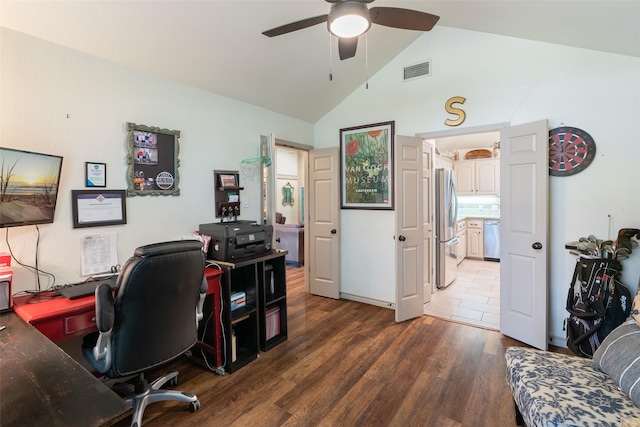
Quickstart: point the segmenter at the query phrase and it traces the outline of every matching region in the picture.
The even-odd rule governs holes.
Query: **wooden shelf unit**
[[[259,287],[259,305],[258,305],[260,317],[260,347],[262,351],[267,351],[287,339],[287,312],[286,289],[286,266],[285,259],[286,251],[282,251],[280,256],[266,260],[259,265],[259,276],[261,279]],[[276,313],[270,313],[274,308]]]
[[[222,278],[222,327],[226,359],[225,370],[231,373],[239,369],[257,358],[260,350],[266,351],[287,338],[285,251],[272,250],[265,253],[228,262],[212,260],[224,270]],[[280,309],[279,318],[279,333],[270,339],[266,341],[265,314],[268,309],[276,306]],[[236,292],[244,292],[246,297],[246,305],[231,311],[231,295]],[[273,285],[274,292],[265,292],[271,289],[271,279],[272,275],[274,280]]]

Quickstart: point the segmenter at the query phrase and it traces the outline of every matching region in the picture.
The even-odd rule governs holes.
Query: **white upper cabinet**
[[[480,160],[469,160],[457,161],[453,163],[456,179],[457,195],[499,195],[500,169],[499,159],[482,159]]]
[[[456,180],[456,189],[458,195],[475,195],[475,161],[458,161],[454,163],[454,169]]]

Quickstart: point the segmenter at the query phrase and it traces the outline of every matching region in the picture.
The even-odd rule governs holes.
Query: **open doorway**
[[[500,230],[500,191],[499,130],[461,135],[449,136],[433,139],[436,150],[434,161],[434,168],[452,169],[458,195],[458,210],[456,226],[456,236],[459,242],[457,246],[457,272],[454,280],[448,286],[439,288],[434,284],[433,291],[429,302],[425,304],[425,314],[496,330],[500,329]]]
[[[276,139],[275,152],[275,181],[274,202],[275,219],[274,228],[275,248],[284,250],[288,252],[285,258],[287,265],[299,268],[304,266],[305,262],[305,187],[307,168],[308,151],[288,146],[278,144]]]

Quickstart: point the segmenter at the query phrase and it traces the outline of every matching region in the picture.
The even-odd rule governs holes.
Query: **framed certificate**
[[[72,190],[72,201],[73,227],[77,228],[101,226],[126,224],[126,190]]]
[[[85,162],[85,187],[106,187],[106,163]]]

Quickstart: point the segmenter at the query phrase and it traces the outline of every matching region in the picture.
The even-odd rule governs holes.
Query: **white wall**
[[[564,243],[591,233],[603,238],[623,227],[640,228],[640,205],[635,174],[640,152],[635,128],[640,119],[640,59],[441,27],[425,34],[370,80],[368,91],[362,86],[314,126],[181,84],[141,73],[5,29],[0,34],[0,145],[65,156],[58,207],[54,224],[40,226],[38,267],[55,274],[57,284],[80,280],[80,235],[114,230],[118,236],[118,258],[123,263],[140,244],[176,238],[197,228],[198,224],[213,221],[213,169],[239,169],[240,159],[258,156],[259,135],[273,133],[284,139],[323,148],[339,145],[338,129],[395,119],[397,133],[407,135],[446,130],[444,102],[452,96],[464,96],[467,118],[461,128],[505,122],[516,124],[547,118],[551,129],[561,124],[583,128],[595,138],[599,153],[590,167],[576,176],[551,179],[550,279],[551,287],[551,333],[563,338],[564,301],[575,258],[564,251]],[[128,225],[77,230],[71,224],[70,189],[84,189],[84,161],[107,162],[109,189],[125,189],[125,123],[129,122],[180,130],[180,197],[135,197],[127,199]],[[394,302],[394,212],[347,210],[342,212],[342,291],[382,301]],[[7,251],[7,238],[18,261],[34,266],[37,238],[35,226],[0,230],[0,251]],[[405,83],[400,81],[402,67],[428,59],[432,60],[432,76]],[[259,219],[258,180],[242,183],[249,208],[243,208],[243,219]],[[640,271],[640,248],[624,264],[623,280],[635,291]],[[35,276],[15,263],[15,290],[34,289]]]
[[[61,184],[54,224],[39,226],[39,240],[34,226],[0,229],[0,251],[7,251],[7,239],[16,258],[24,264],[35,266],[36,247],[38,247],[38,267],[55,275],[57,285],[80,280],[80,239],[82,235],[112,231],[117,233],[119,262],[123,264],[137,246],[164,240],[179,239],[183,234],[196,230],[200,223],[215,222],[213,169],[238,170],[241,159],[259,156],[259,136],[274,133],[288,140],[312,144],[313,125],[171,81],[151,76],[6,29],[1,28],[0,145],[64,156]],[[81,229],[72,229],[70,190],[84,188],[84,161],[107,163],[107,189],[126,189],[126,121],[181,131],[180,148],[180,196],[132,197],[127,199],[127,225]],[[250,205],[243,208],[242,219],[260,220],[258,178],[254,182],[240,181],[245,188],[240,197]],[[36,289],[35,275],[14,262],[14,291]],[[42,287],[46,288],[51,283],[43,278]]]
[[[394,120],[397,134],[409,135],[447,130],[444,120],[457,118],[446,113],[445,102],[451,97],[463,95],[467,100],[462,107],[468,116],[460,128],[508,122],[514,125],[547,118],[550,128],[566,125],[584,129],[596,140],[597,157],[586,170],[574,176],[550,179],[550,292],[551,304],[550,333],[562,342],[566,295],[576,258],[564,250],[564,243],[591,234],[602,238],[613,237],[621,227],[640,228],[640,202],[636,175],[640,153],[636,129],[640,118],[640,59],[437,26],[415,42],[369,81],[369,90],[361,87],[315,125],[315,147],[322,148],[340,145],[336,131],[341,128]],[[342,291],[394,302],[393,214],[389,212],[363,211],[342,211]],[[427,60],[431,60],[432,76],[401,83],[401,67]],[[640,247],[624,263],[623,281],[635,292],[640,274]],[[612,219],[612,226],[608,225],[608,214]]]

